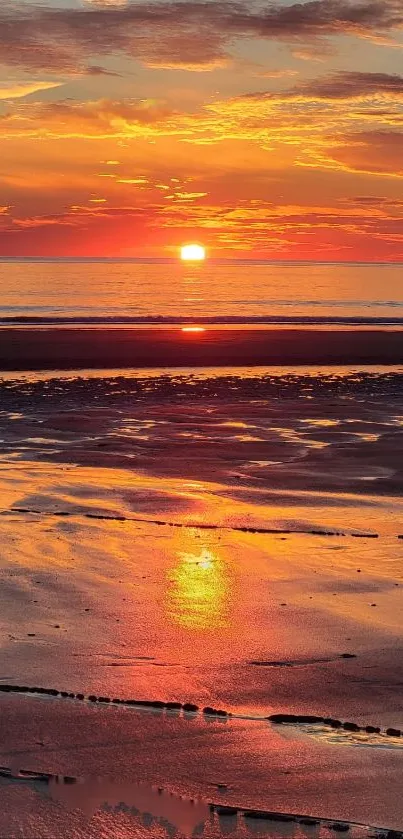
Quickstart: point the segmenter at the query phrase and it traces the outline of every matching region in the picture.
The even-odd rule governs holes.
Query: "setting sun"
[[[181,247],[180,255],[182,260],[187,261],[201,261],[205,259],[206,253],[205,248],[197,244],[189,244]]]

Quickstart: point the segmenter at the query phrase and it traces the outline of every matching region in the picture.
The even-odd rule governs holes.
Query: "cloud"
[[[58,138],[82,138],[104,139],[108,137],[126,138],[140,136],[146,138],[161,133],[168,135],[179,132],[175,125],[176,112],[165,104],[150,100],[125,100],[121,101],[103,100],[80,102],[69,100],[48,102],[38,102],[21,105],[5,114],[0,119],[4,137],[22,136]],[[105,173],[104,177],[115,177],[115,174]]]
[[[189,142],[208,143],[232,139],[250,139],[262,143],[291,140],[294,133],[313,136],[323,131],[345,129],[348,123],[380,121],[386,124],[398,124],[402,118],[400,104],[403,99],[403,76],[381,73],[357,72],[339,72],[277,92],[259,92],[209,103],[197,113],[180,112],[162,101],[152,100],[101,100],[82,102],[70,100],[26,103],[8,111],[1,119],[3,132],[9,136],[32,133],[50,137],[119,137],[125,139],[133,137],[178,136]],[[358,105],[346,109],[343,103],[347,100]],[[293,108],[288,107],[290,100],[294,102]]]
[[[20,139],[26,145],[30,139],[59,140],[117,141],[125,144],[136,140],[136,169],[123,165],[118,168],[108,165],[104,149],[98,160],[104,160],[88,174],[93,190],[97,192],[96,180],[115,190],[144,192],[163,188],[174,196],[170,203],[189,202],[203,197],[200,193],[211,192],[201,181],[191,185],[183,183],[176,190],[167,185],[170,164],[183,176],[185,171],[197,176],[216,171],[241,171],[246,154],[250,159],[250,173],[263,171],[279,178],[292,169],[301,168],[363,172],[375,175],[403,177],[402,128],[403,76],[383,73],[355,72],[338,72],[276,92],[253,93],[207,103],[196,112],[179,111],[166,103],[155,100],[101,100],[82,102],[71,100],[43,102],[15,101],[0,118],[2,140]],[[154,144],[151,158],[149,143]],[[203,154],[199,153],[198,146],[203,146]],[[47,173],[45,161],[41,170]],[[108,153],[116,154],[116,147]]]
[[[120,78],[121,74],[114,71],[108,69],[99,65],[89,65],[84,68],[80,68],[82,73],[88,76],[107,76],[111,77]]]
[[[379,73],[352,71],[340,71],[308,82],[304,82],[286,91],[280,93],[266,92],[257,92],[249,94],[244,94],[243,98],[259,101],[298,100],[331,102],[335,100],[359,100],[380,97],[387,99],[403,99],[403,76],[396,74]]]
[[[121,7],[127,5],[128,0],[83,0],[83,3],[90,6],[101,7]]]
[[[81,103],[73,100],[42,102],[15,102],[0,118],[3,139],[22,138],[113,140],[125,142],[135,140],[155,143],[160,138],[169,138],[167,146],[178,160],[184,159],[193,171],[206,171],[210,168],[224,165],[225,153],[207,152],[209,146],[233,147],[228,159],[235,153],[239,142],[257,146],[266,154],[265,161],[256,162],[256,167],[263,164],[266,171],[298,166],[321,169],[339,169],[401,175],[403,154],[401,144],[403,88],[403,76],[381,73],[338,72],[276,93],[266,92],[242,95],[231,99],[209,102],[197,112],[183,112],[157,100],[100,100]],[[127,186],[147,185],[144,174],[120,169],[118,177],[108,165],[107,170],[100,168],[97,175]],[[183,144],[204,147],[202,158],[196,151],[184,152]],[[143,146],[143,160],[150,156],[147,146]]]
[[[403,199],[399,199],[382,196],[368,196],[355,196],[347,199],[347,203],[358,205],[371,206],[375,207],[396,209],[400,211],[403,207]]]
[[[178,202],[192,202],[196,201],[201,198],[207,197],[207,192],[183,192],[177,191],[173,193],[166,196],[166,199],[171,200]]]
[[[145,209],[137,207],[125,206],[127,207],[105,207],[103,203],[91,207],[83,205],[74,205],[64,212],[53,213],[23,217],[14,217],[11,221],[10,229],[12,229],[12,225],[18,228],[26,229],[57,226],[64,227],[82,228],[98,220],[106,219],[106,220],[130,218],[147,218],[150,212],[149,208]]]
[[[398,29],[403,28],[403,7],[400,0],[311,0],[284,5],[280,0],[260,6],[234,0],[181,0],[155,0],[151,2],[106,3],[91,2],[80,8],[49,8],[35,3],[21,4],[8,1],[0,10],[0,61],[6,64],[23,66],[31,69],[72,72],[85,69],[92,56],[123,54],[136,58],[152,66],[184,67],[198,69],[204,66],[214,67],[228,60],[235,40],[242,38],[281,40],[307,50],[308,41],[317,52],[319,43],[334,36],[347,34],[384,42]]]
[[[324,100],[363,99],[378,96],[392,98],[403,99],[403,76],[395,74],[364,72],[350,71],[352,72],[339,72],[301,86],[300,91],[303,96]]]
[[[24,82],[12,84],[5,86],[0,85],[0,100],[23,98],[34,93],[56,88],[62,86],[62,82],[33,81],[35,82]]]
[[[257,70],[252,74],[257,77],[262,78],[278,79],[290,77],[298,75],[298,71],[284,68],[285,69],[277,69]]]
[[[386,224],[400,222],[400,217],[395,215],[395,211],[400,211],[399,202],[385,202],[385,206],[379,207],[360,205],[351,207],[351,202],[347,201],[343,208],[327,206],[303,204],[280,204],[264,201],[239,200],[235,202],[233,208],[209,203],[201,205],[184,206],[180,204],[175,205],[155,202],[146,208],[137,206],[74,205],[64,212],[35,216],[28,218],[14,218],[12,223],[18,226],[40,226],[58,223],[76,225],[88,220],[141,217],[146,218],[150,224],[165,227],[189,228],[195,226],[205,229],[214,229],[227,232],[236,231],[242,235],[262,231],[277,234],[282,233],[286,230],[301,230],[311,228],[349,227],[353,226],[362,230],[382,222]]]
[[[61,253],[65,253],[65,241],[69,242],[73,251],[77,248],[88,254],[88,242],[94,243],[94,253],[116,254],[129,248],[142,249],[144,240],[150,243],[157,242],[162,246],[181,241],[185,230],[191,236],[198,232],[206,244],[218,252],[222,249],[243,252],[253,249],[256,254],[311,258],[320,254],[327,259],[351,256],[371,258],[398,259],[402,253],[403,237],[401,222],[401,207],[388,204],[388,199],[380,206],[353,204],[347,200],[338,206],[329,206],[325,204],[283,204],[254,200],[234,200],[231,207],[210,201],[202,206],[193,204],[187,206],[159,201],[143,206],[78,204],[60,212],[32,215],[15,214],[3,219],[5,224],[0,226],[0,249],[30,252],[34,245],[36,253],[46,253],[50,243]]]
[[[344,137],[344,141],[333,148],[330,146],[328,150],[328,156],[343,168],[354,171],[359,171],[397,177],[403,177],[403,132],[391,131],[378,131],[357,132]]]

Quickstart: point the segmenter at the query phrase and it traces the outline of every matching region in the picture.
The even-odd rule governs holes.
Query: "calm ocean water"
[[[177,321],[183,319],[209,319],[213,321],[264,322],[276,321],[375,322],[403,323],[403,264],[353,264],[242,262],[217,262],[208,260],[202,264],[188,264],[177,261],[95,260],[4,260],[0,260],[0,321],[23,318],[83,321],[102,320],[142,322],[160,318]]]

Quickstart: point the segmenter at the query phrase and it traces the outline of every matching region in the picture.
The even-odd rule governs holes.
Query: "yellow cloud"
[[[14,99],[26,97],[34,93],[61,87],[63,82],[34,81],[32,82],[22,82],[4,86],[0,82],[0,100]]]
[[[83,0],[83,5],[93,6],[102,8],[103,7],[123,7],[127,5],[127,0]]]
[[[176,193],[165,196],[168,199],[179,201],[193,201],[207,196],[208,192],[176,192]]]
[[[143,178],[119,178],[117,182],[119,183],[133,185],[144,185],[149,183],[147,179]]]

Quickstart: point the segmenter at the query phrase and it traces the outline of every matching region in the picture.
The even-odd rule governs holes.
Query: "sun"
[[[187,261],[200,261],[204,260],[206,256],[206,252],[204,247],[200,245],[196,244],[188,244],[182,246],[180,250],[180,255],[182,260]]]

